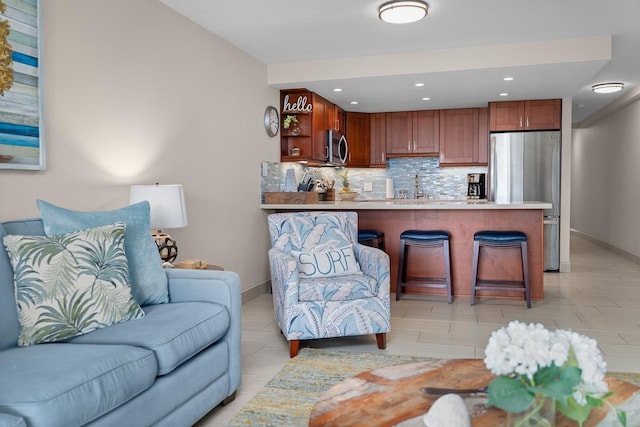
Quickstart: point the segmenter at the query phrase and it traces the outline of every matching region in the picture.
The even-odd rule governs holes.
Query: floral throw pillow
[[[21,329],[18,346],[27,346],[39,343],[60,341],[90,332],[96,329],[126,320],[143,317],[144,313],[132,296],[129,284],[128,266],[124,248],[125,224],[118,223],[66,234],[47,236],[30,236],[8,235],[2,238],[13,266],[17,305]]]

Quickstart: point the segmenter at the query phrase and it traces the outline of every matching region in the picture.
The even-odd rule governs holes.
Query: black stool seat
[[[527,241],[527,237],[525,233],[518,231],[479,231],[474,234],[474,240],[484,242],[497,244],[504,243],[510,243]]]
[[[370,240],[377,239],[384,236],[384,233],[378,230],[368,229],[361,229],[363,230],[358,230],[358,239],[359,241],[364,240]]]
[[[384,232],[378,230],[372,229],[358,229],[358,243],[368,246],[374,247],[384,251],[385,249],[384,236]]]
[[[472,277],[470,301],[473,306],[475,303],[476,290],[522,292],[528,309],[531,307],[531,299],[528,275],[528,263],[527,240],[526,234],[520,231],[504,231],[484,230],[474,233],[474,249],[472,271]],[[498,278],[489,280],[485,278],[481,280],[478,276],[479,264],[482,247],[488,247],[497,249],[510,248],[519,248],[521,257],[522,280],[509,281]]]
[[[453,295],[451,278],[450,259],[450,250],[449,246],[450,234],[448,231],[440,230],[406,230],[400,234],[400,243],[398,273],[396,291],[396,300],[399,300],[405,287],[431,288],[439,288],[446,289],[448,302],[451,303]],[[427,270],[422,274],[429,277],[408,276],[408,259],[409,252],[408,247],[412,247],[435,248],[442,248],[444,261],[444,277],[432,277],[433,273]],[[416,262],[420,261],[419,264],[426,265],[425,259],[415,259],[416,255],[412,256]]]
[[[450,236],[449,232],[441,230],[408,230],[401,233],[400,238],[402,239],[418,241],[433,241],[448,240]]]

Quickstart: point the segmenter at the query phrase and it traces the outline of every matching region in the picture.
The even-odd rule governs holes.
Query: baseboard
[[[595,237],[587,233],[574,229],[570,229],[570,232],[582,238],[609,250],[610,250],[618,255],[635,263],[640,264],[640,256],[622,249],[618,247],[614,246]]]
[[[271,286],[271,280],[266,281],[257,285],[252,288],[242,291],[242,305],[258,297],[263,294],[270,292]]]

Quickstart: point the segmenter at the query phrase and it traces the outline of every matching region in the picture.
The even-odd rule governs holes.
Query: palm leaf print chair
[[[300,212],[296,213],[281,213],[269,215],[268,221],[272,247],[269,252],[273,297],[276,320],[283,334],[289,342],[290,357],[296,357],[300,340],[376,334],[378,349],[386,348],[386,335],[390,327],[390,284],[388,255],[380,250],[357,243],[357,214],[353,212]]]

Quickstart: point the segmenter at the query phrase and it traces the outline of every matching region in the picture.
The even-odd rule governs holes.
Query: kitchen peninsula
[[[528,253],[529,275],[532,299],[539,300],[544,299],[543,278],[543,210],[551,207],[550,203],[532,202],[501,204],[493,202],[458,200],[416,199],[397,200],[384,200],[321,202],[309,204],[261,204],[261,209],[272,212],[323,210],[354,211],[358,213],[359,229],[376,229],[384,232],[386,251],[390,255],[391,269],[391,288],[393,293],[396,287],[399,244],[399,236],[403,231],[411,229],[442,229],[450,232],[451,267],[454,297],[469,296],[472,271],[473,245],[473,235],[478,230],[519,230],[526,233],[528,241]],[[489,278],[495,273],[504,278],[517,280],[517,274],[521,274],[519,265],[520,259],[519,250],[494,252],[490,260],[481,266],[480,275]],[[488,291],[478,292],[479,296],[497,296],[521,299],[523,294],[502,292],[498,294]],[[419,289],[408,288],[409,293],[420,293]],[[412,264],[424,264],[418,268],[428,268],[427,263],[417,263]],[[438,263],[436,258],[433,264]]]

